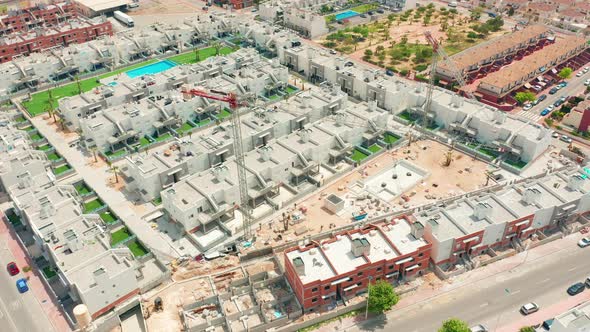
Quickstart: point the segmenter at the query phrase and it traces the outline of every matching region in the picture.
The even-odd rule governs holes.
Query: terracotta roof
[[[548,12],[552,11],[556,11],[557,7],[556,5],[544,3],[532,3],[528,5],[528,9],[534,11]]]
[[[576,4],[576,8],[584,12],[590,12],[590,2],[584,2]]]
[[[521,5],[522,4],[527,3],[530,1],[528,0],[509,0],[505,2],[508,4],[517,4]]]
[[[512,83],[518,81],[527,76],[533,71],[535,71],[544,66],[548,66],[553,61],[582,45],[586,45],[586,39],[574,36],[567,36],[556,40],[554,44],[548,46],[498,71],[491,73],[480,81],[480,84],[485,84],[501,88],[507,86]]]
[[[549,31],[545,26],[539,25],[532,25],[518,31],[498,37],[489,41],[470,48],[451,57],[460,71],[490,58],[497,54],[500,54],[522,43],[546,33]],[[439,68],[448,69],[446,63],[440,63]]]
[[[554,3],[567,5],[571,5],[575,3],[577,1],[575,0],[553,0]]]
[[[570,17],[584,17],[585,15],[585,14],[575,9],[566,9],[564,10],[559,12],[560,15]]]

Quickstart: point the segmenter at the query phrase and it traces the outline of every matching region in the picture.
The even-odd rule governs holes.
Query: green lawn
[[[206,118],[196,123],[198,127],[201,127],[206,125],[210,123],[211,121],[211,119],[210,118]]]
[[[384,141],[389,144],[392,144],[396,142],[400,139],[400,137],[389,133],[386,133],[384,136]]]
[[[504,161],[506,162],[506,163],[514,167],[521,169],[527,165],[527,162],[525,162],[519,159],[520,160],[515,161],[515,160],[508,159]]]
[[[124,155],[127,153],[126,149],[121,149],[114,152],[110,151],[112,150],[105,151],[104,155],[110,158],[116,158]]]
[[[53,168],[53,172],[56,176],[57,175],[61,174],[71,169],[71,166],[67,164],[66,164],[54,169]]]
[[[478,148],[477,151],[481,152],[481,153],[494,158],[498,157],[500,153],[496,150],[488,148],[482,147],[480,148]]]
[[[151,143],[148,138],[144,137],[143,136],[140,140],[140,146],[143,147],[148,145],[151,144]]]
[[[185,122],[180,128],[176,130],[177,132],[178,133],[182,135],[183,134],[189,131],[195,127],[190,123],[189,122]]]
[[[158,142],[161,142],[166,140],[170,138],[171,136],[172,135],[168,132],[164,134],[159,136],[160,137],[158,137],[154,139]]]
[[[156,206],[160,205],[162,204],[162,200],[161,196],[158,197],[152,200],[152,203]]]
[[[372,153],[376,153],[381,150],[381,147],[379,145],[375,144],[374,144],[369,147],[368,146],[368,150],[372,152]]]
[[[44,138],[41,134],[37,133],[36,133],[32,135],[30,135],[30,138],[34,141],[40,140]]]
[[[44,267],[42,271],[46,279],[50,279],[58,274],[51,268],[52,267],[47,266],[45,267]]]
[[[374,9],[377,9],[378,5],[376,4],[365,4],[349,9],[358,13],[365,13]]]
[[[277,94],[272,94],[274,95],[267,96],[265,97],[272,101],[277,100],[282,97]]]
[[[41,151],[45,151],[49,150],[53,148],[52,146],[48,144],[44,144],[44,145],[37,146],[36,149]]]
[[[35,130],[36,128],[31,125],[31,126],[24,127],[22,130],[29,132]]]
[[[289,94],[295,93],[295,92],[299,91],[299,89],[291,86],[289,85],[288,87],[287,85],[286,92]]]
[[[130,237],[133,234],[125,227],[122,228],[112,233],[111,234],[111,246],[114,246],[119,243]]]
[[[84,184],[86,183],[76,184],[75,187],[76,191],[81,195],[83,195],[91,193],[92,191],[89,187]]]
[[[114,223],[118,219],[109,211],[102,213],[99,214],[101,219],[107,224]]]
[[[83,213],[89,213],[105,205],[104,204],[99,198],[97,198],[83,204]]]
[[[230,116],[231,116],[231,112],[227,109],[225,108],[221,110],[221,111],[217,116],[218,119],[222,120]]]
[[[123,72],[147,65],[160,60],[153,59],[123,68],[91,78],[80,80],[80,87],[83,92],[87,92],[101,85],[96,79],[101,79],[116,75]],[[31,100],[23,102],[23,105],[32,117],[47,112],[49,104],[49,95],[47,90],[45,91],[39,92],[32,95]],[[52,89],[53,105],[54,109],[58,107],[58,100],[64,97],[73,96],[79,94],[77,83],[75,82]]]
[[[168,59],[177,63],[178,64],[189,64],[196,63],[196,57],[194,51],[174,56]],[[214,47],[209,47],[207,48],[199,49],[199,61],[202,61],[212,56],[215,56],[216,51]],[[232,48],[225,46],[219,50],[220,55],[226,55],[235,51]]]
[[[62,157],[56,153],[54,152],[53,152],[48,155],[47,154],[48,159],[52,161],[56,161],[62,159]]]
[[[11,213],[7,213],[6,215],[9,221],[13,226],[17,226],[22,224],[20,217],[13,212],[9,212]]]
[[[368,155],[367,155],[359,150],[360,149],[355,149],[351,157],[351,159],[355,161],[356,162],[360,162],[368,157]]]
[[[417,118],[416,116],[411,114],[407,111],[402,111],[398,116],[401,118],[410,122],[414,122],[418,119]]]
[[[17,123],[21,123],[27,121],[27,120],[24,116],[20,116],[14,119],[16,120],[13,120]]]
[[[132,254],[136,257],[140,257],[145,255],[148,253],[147,249],[136,240],[135,240],[128,243],[127,242],[127,247],[131,250]]]

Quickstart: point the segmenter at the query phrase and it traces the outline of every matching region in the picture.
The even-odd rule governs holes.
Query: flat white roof
[[[303,262],[305,274],[299,276],[303,284],[305,284],[320,280],[326,280],[336,276],[337,275],[330,266],[326,258],[318,248],[314,248],[302,252],[300,249],[292,251],[287,253],[287,257],[294,266],[296,264],[292,261],[299,258]]]
[[[352,240],[346,235],[338,235],[335,242],[322,244],[322,248],[330,261],[339,274],[344,274],[353,271],[359,266],[367,263],[367,260],[363,256],[355,257],[352,252]]]
[[[121,0],[75,0],[84,6],[89,8],[95,11],[101,11],[111,9],[115,9],[121,6],[125,6],[131,1]]]

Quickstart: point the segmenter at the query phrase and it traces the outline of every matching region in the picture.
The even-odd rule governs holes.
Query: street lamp
[[[368,292],[366,304],[365,321],[368,317],[368,311],[370,296],[370,291],[371,281],[373,278],[372,276],[368,276],[368,281],[369,279],[368,286]]]

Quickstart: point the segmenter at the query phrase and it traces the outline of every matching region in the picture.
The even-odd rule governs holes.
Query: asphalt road
[[[568,299],[566,289],[575,282],[582,281],[590,275],[590,248],[582,249],[572,245],[572,248],[548,255],[539,259],[525,263],[513,269],[456,290],[449,292],[423,303],[418,303],[397,311],[393,309],[392,313],[387,316],[386,320],[380,319],[370,320],[346,331],[393,331],[416,332],[421,331],[428,332],[437,331],[443,321],[451,317],[456,317],[467,321],[471,326],[482,323],[492,330],[516,321],[523,316],[518,312],[521,305],[533,301],[543,308]]]
[[[568,80],[568,85],[564,88],[560,89],[557,93],[552,95],[548,93],[549,89],[543,93],[547,95],[547,99],[532,108],[529,112],[534,112],[538,114],[544,109],[550,105],[554,103],[563,96],[572,96],[576,95],[581,92],[585,91],[584,81],[590,78],[590,72],[585,74],[580,77],[575,76],[578,71],[573,72],[573,77]]]
[[[11,277],[6,270],[6,266],[13,258],[10,252],[5,248],[0,248],[0,331],[5,332],[49,332],[54,330],[51,324],[48,320],[39,303],[30,291],[21,295],[16,288],[16,280],[23,277],[22,270],[19,275]]]

